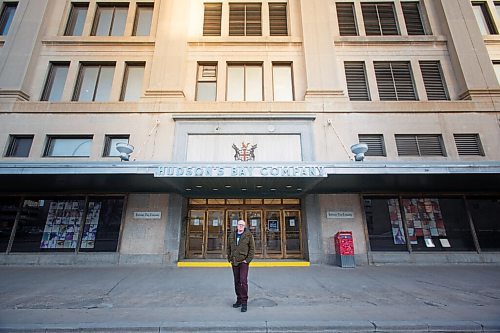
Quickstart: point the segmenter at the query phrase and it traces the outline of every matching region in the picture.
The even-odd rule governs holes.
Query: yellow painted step
[[[252,261],[250,264],[251,267],[310,267],[310,262],[306,261]],[[177,263],[177,267],[191,268],[195,267],[210,268],[215,268],[230,267],[230,263],[223,261],[181,261]]]

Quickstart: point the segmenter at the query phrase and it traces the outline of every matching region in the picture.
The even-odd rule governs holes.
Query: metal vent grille
[[[437,134],[420,134],[416,135],[395,135],[397,150],[399,156],[446,156],[442,139],[441,135]]]
[[[269,3],[269,9],[270,31],[270,36],[288,36],[287,15],[287,3]]]
[[[358,135],[359,143],[364,143],[368,145],[368,151],[364,154],[367,156],[386,156],[385,148],[384,144],[383,135],[381,134],[360,134]]]
[[[365,27],[366,35],[369,36],[392,35],[399,35],[397,23],[394,10],[394,3],[361,3],[362,11]]]
[[[428,100],[449,100],[448,93],[444,81],[441,68],[439,61],[419,61],[421,71],[423,78]]]
[[[417,100],[416,92],[414,87],[410,64],[409,62],[374,62],[375,71],[380,100],[385,101]]]
[[[409,35],[425,35],[425,30],[422,22],[420,10],[418,2],[401,2],[401,4],[408,34]]]
[[[222,7],[222,3],[205,3],[204,15],[203,36],[221,36],[221,25]]]
[[[261,4],[259,3],[246,4],[242,3],[230,3],[229,24],[229,36],[262,36],[261,15]]]
[[[455,143],[458,151],[458,155],[463,156],[484,156],[484,152],[481,143],[480,139],[479,134],[454,134]]]
[[[354,5],[353,3],[336,3],[337,14],[340,36],[357,36],[358,34],[355,18]]]
[[[345,62],[344,65],[349,98],[352,101],[369,101],[370,99],[368,85],[366,77],[366,73],[365,66],[364,62]]]

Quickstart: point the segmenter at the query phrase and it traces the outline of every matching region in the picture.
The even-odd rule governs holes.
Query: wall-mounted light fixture
[[[351,148],[352,153],[356,154],[355,155],[355,161],[363,161],[365,157],[364,153],[365,154],[368,150],[368,148],[367,144],[363,143],[357,143],[359,144],[352,145]]]
[[[124,142],[120,142],[116,144],[116,148],[117,150],[120,154],[121,161],[129,161],[130,154],[134,151],[134,146]]]

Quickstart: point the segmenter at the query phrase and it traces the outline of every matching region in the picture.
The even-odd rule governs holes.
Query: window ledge
[[[333,40],[336,46],[347,46],[354,45],[352,46],[360,45],[358,46],[377,45],[377,46],[384,45],[422,45],[439,44],[446,45],[447,39],[443,36],[435,36],[427,35],[425,36],[349,36],[337,37]]]
[[[72,46],[79,45],[87,45],[91,46],[94,45],[117,44],[145,46],[154,46],[155,42],[155,38],[151,37],[127,36],[110,37],[104,36],[84,36],[86,37],[78,36],[59,36],[57,37],[43,40],[41,44],[48,46],[64,46],[68,45]]]
[[[301,38],[286,36],[279,37],[277,36],[268,36],[264,37],[260,36],[215,36],[210,37],[206,37],[192,38],[187,41],[190,46],[217,45],[229,46],[234,45],[281,45],[279,46],[285,45],[302,46],[302,40]]]

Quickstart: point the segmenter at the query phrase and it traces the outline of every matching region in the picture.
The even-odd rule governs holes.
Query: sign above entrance
[[[312,165],[254,165],[250,166],[234,165],[163,165],[158,167],[155,172],[155,177],[300,177],[328,177],[324,166]]]

